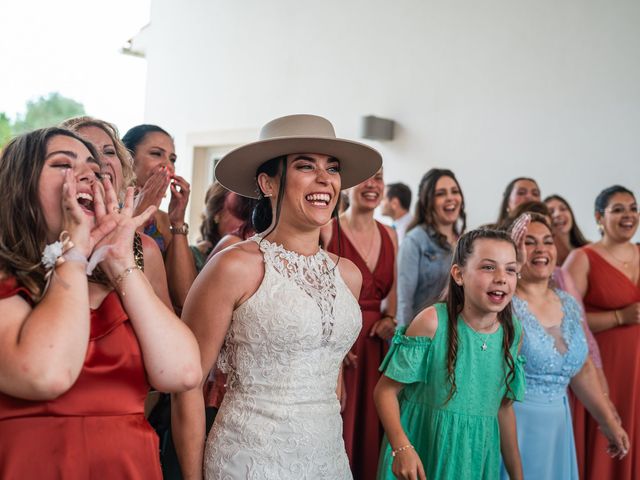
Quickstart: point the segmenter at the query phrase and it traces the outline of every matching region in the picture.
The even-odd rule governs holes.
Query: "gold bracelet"
[[[614,310],[614,315],[616,320],[617,326],[621,326],[623,325],[622,320],[619,314],[619,312],[618,310]]]
[[[391,451],[391,455],[392,453],[392,457],[394,457],[398,454],[406,450],[410,449],[414,449],[413,445],[412,444],[408,444]]]
[[[118,290],[119,285],[123,282],[123,280],[127,277],[133,272],[137,270],[141,270],[139,266],[135,265],[136,266],[129,267],[127,268],[114,280],[113,285],[116,290]],[[118,292],[124,297],[126,295],[124,289],[123,289]]]

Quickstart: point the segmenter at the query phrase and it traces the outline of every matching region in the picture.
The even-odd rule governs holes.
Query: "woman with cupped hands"
[[[3,207],[0,217],[0,308],[3,313],[0,323],[0,478],[46,478],[86,479],[98,471],[103,478],[161,478],[156,435],[143,417],[143,403],[150,385],[159,390],[177,392],[194,387],[201,375],[197,345],[192,333],[156,295],[133,258],[133,232],[151,218],[155,206],[133,217],[133,190],[128,189],[122,209],[109,179],[101,183],[99,158],[92,145],[64,128],[40,129],[17,137],[6,146],[0,158],[0,195]],[[96,264],[104,274],[99,281],[89,276]]]

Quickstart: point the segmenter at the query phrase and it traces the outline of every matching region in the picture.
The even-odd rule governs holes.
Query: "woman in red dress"
[[[596,421],[589,417],[586,420],[586,444],[584,477],[588,479],[610,479],[631,480],[640,478],[640,431],[637,420],[639,409],[636,398],[640,393],[640,253],[637,245],[631,241],[638,228],[638,210],[635,198],[632,192],[622,186],[613,186],[602,191],[596,199],[595,214],[602,237],[600,241],[571,252],[563,268],[569,272],[583,298],[588,322],[600,347],[603,369],[609,384],[610,399],[617,408],[623,426],[629,435],[631,447],[629,454],[622,460],[613,459],[605,454],[607,440],[598,430]]]
[[[198,384],[200,372],[197,344],[191,332],[155,294],[152,287],[133,259],[134,230],[150,218],[154,207],[133,218],[133,190],[129,188],[122,210],[110,181],[99,182],[101,166],[93,146],[70,131],[54,128],[38,130],[13,139],[4,149],[0,158],[0,192],[3,207],[0,211],[0,357],[0,478],[51,479],[85,479],[100,478],[161,479],[157,437],[144,418],[143,403],[150,384],[161,391],[181,391]],[[110,284],[90,282],[86,273],[97,262]]]
[[[387,351],[387,341],[392,337],[395,330],[396,293],[395,284],[397,241],[395,233],[392,229],[374,220],[373,213],[383,198],[384,190],[383,172],[381,168],[373,177],[349,190],[350,208],[339,217],[340,224],[335,220],[324,230],[323,241],[328,251],[353,261],[362,273],[363,281],[359,301],[363,316],[363,324],[358,338],[344,362],[343,374],[344,386],[343,435],[353,474],[355,480],[375,478],[380,447],[383,431],[377,415],[373,399],[373,391],[380,375],[378,369]],[[386,297],[385,308],[381,308],[382,302]]]

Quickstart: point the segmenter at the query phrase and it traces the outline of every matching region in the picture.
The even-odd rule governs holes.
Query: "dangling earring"
[[[605,235],[604,234],[604,228],[602,224],[602,223],[599,222],[597,225],[597,228],[601,236]]]

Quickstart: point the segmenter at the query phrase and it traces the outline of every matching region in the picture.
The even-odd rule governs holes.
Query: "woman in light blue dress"
[[[513,301],[514,312],[522,324],[525,333],[521,351],[526,360],[525,368],[526,388],[524,401],[514,405],[519,445],[525,478],[534,479],[578,479],[578,472],[570,409],[567,397],[567,388],[570,384],[574,392],[598,422],[602,433],[609,439],[609,453],[614,456],[624,457],[629,447],[628,438],[610,408],[596,375],[596,371],[588,355],[588,348],[581,320],[582,312],[574,298],[565,292],[552,287],[550,279],[554,269],[557,255],[550,226],[543,215],[531,214],[531,223],[525,228],[526,259]],[[503,468],[502,479],[508,478]]]

